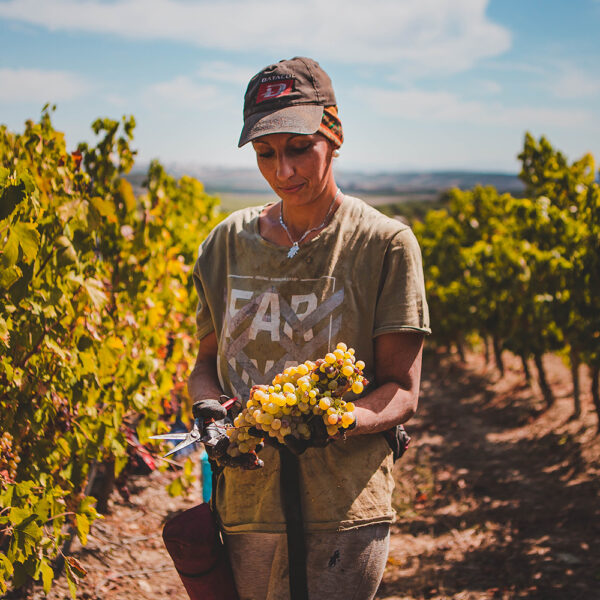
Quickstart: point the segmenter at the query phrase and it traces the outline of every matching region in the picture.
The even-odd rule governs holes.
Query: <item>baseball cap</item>
[[[315,60],[304,57],[295,57],[268,66],[255,75],[249,82],[244,99],[244,124],[238,144],[238,148],[260,136],[275,133],[287,133],[310,134],[317,132],[321,123],[324,107],[336,105],[335,96],[330,78]]]

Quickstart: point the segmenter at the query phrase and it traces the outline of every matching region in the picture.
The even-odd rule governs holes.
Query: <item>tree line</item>
[[[538,140],[526,133],[523,150],[518,156],[521,163],[520,177],[525,185],[525,198],[498,193],[495,188],[478,186],[471,190],[450,190],[445,208],[429,211],[421,221],[414,222],[413,226],[422,248],[428,298],[434,330],[433,343],[463,352],[464,344],[475,343],[494,355],[498,369],[504,373],[502,352],[507,349],[521,358],[525,377],[531,378],[530,361],[535,365],[540,386],[548,406],[554,402],[542,359],[546,352],[560,353],[570,366],[573,380],[574,417],[581,416],[580,368],[583,363],[590,368],[593,400],[600,417],[599,381],[600,363],[600,191],[593,157],[590,153],[571,163],[543,137]]]

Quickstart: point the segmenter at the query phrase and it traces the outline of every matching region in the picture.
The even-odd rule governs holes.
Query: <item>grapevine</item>
[[[0,127],[0,425],[0,596],[33,580],[41,580],[46,593],[52,587],[54,561],[60,558],[70,531],[74,531],[84,545],[92,522],[98,517],[95,499],[86,495],[92,464],[103,463],[118,476],[128,460],[127,425],[133,425],[142,443],[157,429],[166,399],[176,392],[185,403],[185,377],[192,361],[195,299],[188,282],[198,245],[216,222],[216,199],[205,194],[201,183],[189,177],[171,178],[156,161],[150,165],[144,191],[136,195],[125,176],[134,163],[135,151],[131,147],[135,122],[130,116],[118,121],[100,118],[91,126],[98,139],[96,145],[81,143],[73,153],[67,150],[63,134],[52,127],[50,109],[45,109],[39,123],[28,121],[22,134]],[[72,596],[82,572],[72,567],[72,557],[66,557],[65,568]]]
[[[600,418],[600,394],[598,388],[600,364],[600,188],[593,156],[587,154],[571,163],[543,137],[537,140],[527,133],[520,157],[522,166],[520,177],[525,185],[525,198],[502,194],[490,186],[465,190],[453,189],[447,195],[445,208],[428,212],[422,222],[414,222],[413,227],[422,249],[427,296],[434,333],[431,343],[449,349],[455,348],[462,354],[463,345],[470,342],[485,349],[487,356],[490,341],[498,370],[503,373],[502,352],[507,349],[520,357],[525,375],[529,374],[528,360],[533,359],[547,407],[553,402],[542,359],[545,353],[558,351],[570,365],[573,378],[574,418],[581,414],[578,371],[581,363],[587,363],[592,373],[592,396]]]

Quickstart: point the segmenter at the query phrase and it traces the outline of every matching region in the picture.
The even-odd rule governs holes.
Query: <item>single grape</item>
[[[342,373],[345,377],[350,377],[354,374],[354,370],[353,366],[346,364],[342,367],[341,371]]]
[[[319,408],[322,410],[327,410],[331,405],[331,401],[327,398],[321,398],[321,399],[319,403]]]
[[[303,364],[298,366],[298,373],[303,376],[309,373],[309,367],[305,364]]]
[[[352,387],[352,391],[356,394],[361,394],[364,388],[363,384],[361,381],[357,381],[353,383]]]
[[[345,352],[340,349],[336,349],[333,353],[338,361],[341,360],[343,361]]]
[[[268,396],[266,392],[262,390],[258,390],[252,396],[253,400],[257,401],[261,403],[265,401],[266,400]]]
[[[347,412],[342,415],[341,419],[341,423],[344,428],[346,428],[352,424],[355,420],[355,416],[353,412]]]

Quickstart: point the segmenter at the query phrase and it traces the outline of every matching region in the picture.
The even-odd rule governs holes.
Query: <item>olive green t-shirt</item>
[[[261,238],[257,221],[263,206],[236,211],[215,228],[201,246],[194,270],[194,281],[199,298],[196,320],[199,340],[214,330],[218,340],[218,376],[224,393],[247,400],[251,385],[267,383],[286,367],[323,356],[341,341],[355,349],[357,358],[366,362],[365,375],[371,382],[366,391],[374,388],[374,338],[382,333],[414,330],[429,333],[429,317],[425,297],[420,248],[410,227],[385,216],[358,199],[346,195],[328,225],[316,237],[301,245],[296,257],[287,258],[288,249]],[[381,433],[340,439],[324,448],[310,448],[300,456],[301,499],[306,531],[335,530],[394,520],[391,502],[393,461],[388,444]],[[218,511],[226,533],[255,531],[280,532],[286,531],[280,496],[279,452],[267,446],[260,454],[266,466],[254,471],[225,468],[217,484]]]

